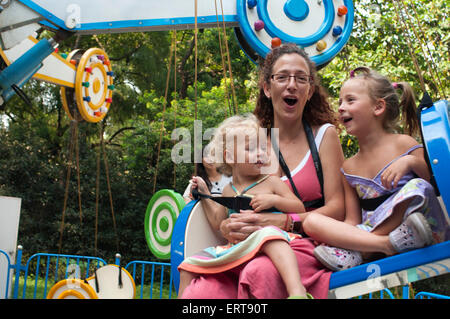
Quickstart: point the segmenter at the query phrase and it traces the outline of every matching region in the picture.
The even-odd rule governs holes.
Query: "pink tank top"
[[[300,196],[303,201],[309,201],[318,199],[322,197],[320,185],[316,172],[313,160],[310,149],[304,157],[297,166],[297,167],[291,170],[291,176]],[[334,125],[328,123],[321,126],[316,134],[315,141],[318,152],[320,149],[320,145],[324,135],[327,128],[328,128]],[[292,187],[287,177],[284,176],[280,179],[285,182],[292,191],[293,191]],[[297,214],[292,214],[291,216],[295,221],[299,219]],[[307,211],[315,209],[311,208]]]

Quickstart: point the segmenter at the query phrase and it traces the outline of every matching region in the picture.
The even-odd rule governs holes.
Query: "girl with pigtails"
[[[356,266],[377,253],[390,255],[430,245],[450,238],[449,226],[437,200],[433,187],[429,182],[430,176],[424,156],[424,149],[413,136],[419,131],[413,90],[407,82],[392,83],[384,76],[366,67],[360,67],[351,72],[350,79],[345,82],[341,89],[339,101],[339,118],[349,134],[357,138],[359,145],[358,153],[345,161],[341,170],[345,193],[346,216],[344,221],[339,221],[320,214],[309,214],[303,222],[303,231],[319,242],[326,243],[315,248],[314,254],[321,263],[334,272]],[[404,121],[404,134],[397,133],[399,116]]]

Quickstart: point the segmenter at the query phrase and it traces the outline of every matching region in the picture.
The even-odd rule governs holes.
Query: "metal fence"
[[[5,295],[0,298],[25,299],[45,299],[52,286],[61,280],[71,278],[86,279],[94,275],[95,270],[103,266],[108,265],[106,261],[97,257],[73,255],[38,253],[31,256],[27,261],[25,265],[22,265],[22,247],[18,245],[16,263],[12,264],[7,253],[0,249],[0,257],[4,255],[6,258],[6,274],[0,274],[0,276],[6,276],[5,286]],[[143,299],[152,298],[172,298],[173,290],[172,277],[170,273],[170,263],[142,261],[132,261],[124,267],[132,276],[136,284],[137,298]],[[120,255],[116,254],[114,264],[120,265]]]

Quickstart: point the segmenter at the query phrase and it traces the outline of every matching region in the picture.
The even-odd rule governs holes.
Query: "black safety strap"
[[[233,197],[220,197],[212,196],[198,192],[197,188],[192,188],[192,194],[195,199],[199,199],[203,198],[210,199],[224,206],[237,212],[241,210],[252,210],[254,209],[250,206],[251,198],[252,197],[240,195]],[[263,211],[264,212],[277,212],[281,211],[274,207]]]
[[[315,143],[315,139],[311,128],[307,122],[303,119],[303,124],[311,153],[313,160],[316,172],[319,182],[321,190],[322,198],[310,201],[303,201],[304,206],[307,208],[316,208],[324,206],[323,177],[322,168],[320,159],[317,148]],[[295,195],[301,200],[302,200],[300,195],[292,179],[289,168],[285,162],[281,152],[274,138],[272,138],[271,141],[275,152],[278,153],[279,162],[282,169],[289,181],[291,185]]]
[[[379,206],[393,194],[391,193],[390,193],[378,197],[366,199],[363,199],[359,198],[359,203],[361,208],[367,211],[373,211]]]

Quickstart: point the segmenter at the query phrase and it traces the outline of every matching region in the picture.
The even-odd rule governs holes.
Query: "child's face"
[[[339,105],[339,119],[345,127],[348,134],[357,135],[363,130],[369,127],[374,118],[374,110],[375,104],[369,94],[367,82],[361,79],[351,79],[343,84],[340,92]]]
[[[231,164],[234,169],[238,169],[246,175],[254,175],[261,174],[261,168],[268,164],[267,144],[259,140],[256,134],[252,135],[244,137],[246,138],[235,139],[235,143],[236,147],[234,149],[234,158],[228,157],[230,166]]]

